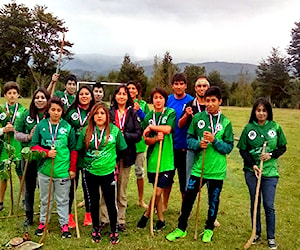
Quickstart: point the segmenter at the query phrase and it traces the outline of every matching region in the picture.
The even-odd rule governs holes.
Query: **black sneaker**
[[[92,235],[92,241],[95,243],[99,243],[101,239],[101,236],[100,229],[96,228],[93,228]]]
[[[24,222],[24,227],[30,226],[33,225],[33,211],[26,211],[26,218]]]
[[[61,238],[64,238],[62,239],[67,238],[71,238],[71,234],[69,230],[69,228],[67,224],[66,224],[62,226],[61,227],[61,231],[62,235],[61,233]]]
[[[277,248],[277,244],[275,240],[276,239],[268,239],[268,243],[269,249],[276,250]]]
[[[143,215],[137,224],[137,227],[140,228],[145,228],[147,224],[148,218],[149,217],[146,217],[143,213]]]
[[[42,236],[44,232],[45,228],[45,224],[43,223],[39,223],[38,229],[35,231],[35,235],[40,236]]]
[[[124,224],[119,224],[118,227],[118,231],[125,232],[127,231],[126,225]]]
[[[110,242],[113,244],[118,244],[119,242],[118,232],[116,230],[115,232],[111,232],[110,237]]]
[[[255,236],[252,243],[253,245],[257,243],[260,239],[260,235],[255,235]]]
[[[165,221],[159,220],[158,220],[154,229],[154,231],[159,232],[163,229],[165,228]]]

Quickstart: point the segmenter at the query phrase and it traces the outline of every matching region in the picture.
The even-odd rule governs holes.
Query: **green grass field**
[[[99,244],[93,244],[90,237],[91,227],[83,227],[84,208],[79,209],[79,218],[81,238],[77,240],[75,230],[72,229],[72,239],[61,239],[57,215],[53,215],[50,222],[50,231],[45,241],[44,249],[86,249],[90,248],[115,249],[218,249],[242,249],[251,234],[251,227],[249,211],[249,202],[248,191],[244,180],[242,168],[242,160],[236,147],[228,157],[228,163],[227,178],[224,183],[218,217],[221,226],[215,229],[213,240],[209,245],[202,243],[199,236],[197,241],[193,241],[196,204],[194,207],[193,214],[189,222],[187,237],[171,243],[165,240],[165,236],[176,227],[181,204],[181,196],[179,191],[177,177],[175,181],[169,204],[169,209],[164,215],[166,222],[166,228],[152,238],[149,233],[149,227],[143,230],[137,230],[136,225],[144,211],[137,206],[137,192],[135,176],[132,168],[128,189],[128,196],[127,223],[128,231],[120,234],[120,243],[115,246],[110,245],[108,231],[104,232],[102,240]],[[275,203],[277,219],[276,228],[276,239],[279,244],[279,249],[300,249],[300,238],[298,237],[299,211],[298,205],[300,200],[299,183],[300,170],[299,166],[300,158],[297,148],[300,138],[298,130],[300,126],[300,110],[274,109],[274,118],[282,127],[287,138],[288,144],[288,150],[279,160],[281,178],[278,185]],[[0,244],[6,243],[10,238],[23,235],[24,231],[23,225],[24,217],[0,220]],[[249,118],[251,108],[222,107],[222,111],[232,122],[235,137],[239,137],[242,130]],[[207,211],[207,195],[206,188],[204,188],[201,197],[198,231],[200,233],[204,227]],[[251,249],[267,249],[264,215],[262,217],[263,230],[262,239],[258,244],[251,247]],[[8,215],[9,207],[9,189],[6,194],[5,205],[6,209],[0,213],[0,217]],[[29,230],[33,240],[39,242],[39,237],[33,235],[38,223],[38,216],[36,216],[34,225]],[[148,201],[152,193],[152,186],[146,182],[145,191],[145,200]],[[17,197],[19,187],[14,174],[14,196]],[[80,188],[77,192],[77,202],[82,201],[82,192]],[[20,101],[27,108],[29,101],[25,99]],[[38,202],[36,202],[34,211],[38,212]],[[19,209],[18,214],[22,214],[25,212]],[[38,201],[38,191],[35,199]],[[158,217],[154,216],[155,222]],[[0,99],[1,104],[4,99]]]

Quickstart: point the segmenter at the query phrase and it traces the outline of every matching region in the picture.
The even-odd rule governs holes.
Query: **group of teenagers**
[[[141,99],[141,84],[131,81],[117,87],[113,93],[109,108],[102,100],[104,93],[102,84],[97,83],[92,86],[84,85],[77,90],[77,78],[72,74],[65,78],[65,91],[55,91],[55,85],[59,78],[59,74],[54,74],[48,88],[39,88],[34,93],[28,110],[18,103],[19,87],[16,82],[7,82],[4,86],[4,95],[7,101],[0,108],[0,133],[1,139],[15,148],[16,173],[21,181],[23,161],[21,153],[22,146],[41,153],[41,157],[34,158],[29,164],[25,177],[25,197],[26,225],[32,225],[34,212],[34,196],[37,178],[40,197],[40,212],[39,225],[35,235],[43,235],[47,213],[49,182],[52,181],[50,209],[55,198],[62,238],[71,238],[70,228],[76,227],[72,210],[75,189],[81,176],[85,208],[84,225],[92,225],[92,241],[98,243],[101,239],[101,231],[110,224],[110,242],[116,245],[119,241],[119,231],[126,231],[126,213],[127,203],[126,192],[131,168],[134,164],[138,193],[138,204],[145,210],[137,224],[137,228],[145,228],[149,219],[152,199],[146,204],[143,199],[144,189],[144,172],[146,172],[150,184],[155,184],[157,164],[160,157],[160,162],[154,204],[158,218],[154,230],[159,232],[166,226],[163,213],[167,210],[176,168],[177,170],[182,202],[177,228],[165,237],[170,242],[186,236],[189,218],[199,190],[206,184],[208,191],[208,205],[207,218],[202,236],[202,242],[211,242],[214,232],[214,227],[219,224],[217,218],[221,192],[226,175],[226,157],[234,148],[234,139],[231,121],[219,110],[222,103],[221,90],[216,86],[211,86],[206,77],[199,77],[195,83],[195,98],[186,93],[187,83],[184,73],[175,73],[171,81],[173,94],[169,95],[163,88],[154,88],[150,94],[150,100],[153,105],[153,110],[149,110],[148,103]],[[260,240],[262,230],[261,226],[260,205],[262,199],[266,217],[266,226],[268,245],[270,249],[276,249],[275,232],[275,214],[274,203],[276,187],[279,178],[277,160],[286,150],[286,139],[280,125],[274,121],[271,104],[264,98],[259,98],[253,105],[249,121],[242,132],[237,145],[244,162],[243,170],[250,197],[250,211],[252,222],[256,224],[256,234],[253,244]],[[264,162],[256,222],[253,222],[254,203],[260,162]],[[0,182],[0,212],[4,207],[3,200],[8,181],[3,178]],[[6,149],[2,145],[0,163],[9,157]],[[144,170],[145,151],[147,168]],[[263,151],[263,143],[267,141],[267,146]]]

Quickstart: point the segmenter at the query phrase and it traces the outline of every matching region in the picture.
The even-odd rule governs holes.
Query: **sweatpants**
[[[104,176],[100,176],[94,175],[86,171],[86,178],[88,190],[90,191],[91,211],[92,222],[94,228],[100,228],[99,221],[99,204],[100,196],[99,187],[101,187],[107,208],[110,222],[111,229],[112,233],[116,231],[117,223],[117,217],[118,213],[116,201],[116,181],[114,171],[110,174]]]
[[[208,204],[209,204],[205,229],[214,230],[214,223],[217,216],[219,206],[220,198],[220,194],[222,190],[223,180],[203,179],[201,188],[206,184],[208,188]],[[198,177],[191,175],[187,189],[186,193],[183,200],[181,209],[181,213],[178,220],[178,228],[185,232],[187,226],[187,222],[196,199],[199,191],[200,181],[200,177]]]
[[[52,178],[52,184],[50,204],[50,211],[52,210],[53,201],[54,193],[55,195],[56,203],[56,207],[59,218],[59,222],[60,226],[67,224],[69,219],[68,214],[69,198],[69,194],[71,182],[70,178]],[[46,220],[47,208],[50,177],[45,175],[41,173],[38,173],[38,178],[40,193],[40,222],[45,224]],[[50,212],[48,217],[50,221],[51,213]]]

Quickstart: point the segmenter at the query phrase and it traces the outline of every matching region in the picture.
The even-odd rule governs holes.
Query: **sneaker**
[[[99,243],[101,239],[101,236],[100,229],[96,228],[93,228],[92,235],[92,241],[95,243]]]
[[[165,221],[159,220],[158,220],[154,229],[154,231],[159,232],[163,229],[165,228]]]
[[[66,224],[62,226],[61,227],[61,231],[62,235],[61,233],[61,238],[71,238],[71,233],[69,232],[69,228],[67,224]]]
[[[76,228],[76,224],[73,218],[74,218],[74,215],[73,214],[69,214],[69,219],[68,224],[69,228]]]
[[[85,215],[84,222],[84,226],[88,226],[93,224],[92,223],[91,213],[86,212]]]
[[[206,243],[211,242],[213,234],[213,231],[209,229],[205,229],[207,230],[204,230],[202,238],[202,241]]]
[[[35,231],[35,235],[40,236],[42,236],[44,232],[45,226],[45,224],[43,223],[39,223],[38,229]]]
[[[186,237],[187,233],[187,231],[182,231],[181,229],[177,228],[173,231],[174,232],[169,233],[166,237],[167,240],[171,242],[175,241],[177,239]]]
[[[112,244],[116,244],[120,242],[119,241],[118,232],[111,232],[110,237],[110,241]]]
[[[276,248],[277,250],[277,244],[275,240],[276,239],[268,239],[268,243],[269,249],[275,250]]]
[[[255,235],[255,236],[252,243],[253,245],[257,243],[260,239],[260,235]]]
[[[143,215],[137,224],[137,227],[140,228],[145,228],[148,220],[148,216],[147,218],[143,213]]]
[[[119,224],[118,227],[118,231],[124,232],[127,231],[126,225],[124,224]]]

